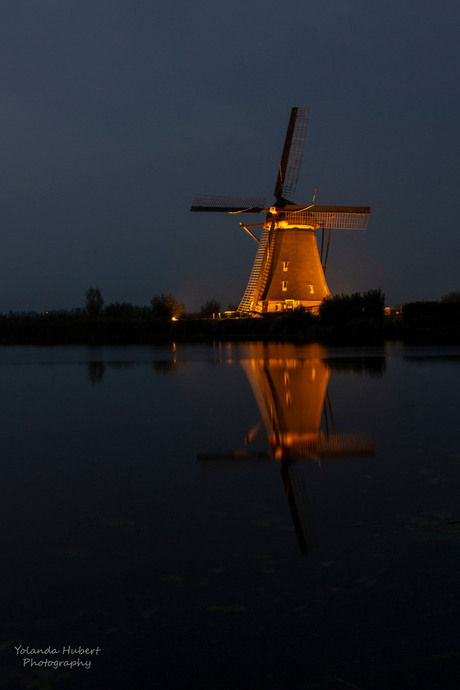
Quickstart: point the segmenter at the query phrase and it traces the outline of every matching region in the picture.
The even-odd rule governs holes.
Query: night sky
[[[99,287],[107,304],[118,300],[147,305],[155,294],[170,292],[192,312],[209,299],[238,303],[244,290],[257,246],[230,215],[189,213],[194,193],[272,196],[291,106],[310,106],[310,118],[302,168],[294,201],[310,204],[316,187],[316,204],[369,205],[373,211],[367,232],[334,231],[326,278],[333,294],[381,288],[389,305],[422,299],[439,299],[449,291],[460,291],[458,214],[460,97],[458,79],[460,60],[458,0],[316,0],[312,1],[234,0],[231,4],[208,0],[157,2],[141,0],[5,0],[0,13],[1,231],[0,312],[65,309],[83,306],[86,288]]]

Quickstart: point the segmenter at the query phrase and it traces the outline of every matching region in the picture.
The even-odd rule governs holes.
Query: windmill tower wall
[[[324,298],[330,296],[330,292],[326,282],[319,255],[315,231],[310,228],[291,227],[285,228],[277,228],[271,231],[275,233],[269,276],[265,286],[258,293],[255,301],[257,310],[265,313],[289,310],[301,306],[316,312]]]

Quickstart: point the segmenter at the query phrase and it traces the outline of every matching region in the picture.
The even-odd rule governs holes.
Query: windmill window
[[[282,281],[282,289],[283,291],[287,291],[287,287],[288,281]]]
[[[286,272],[288,271],[288,263],[290,263],[286,260],[284,261],[283,262],[283,271]]]

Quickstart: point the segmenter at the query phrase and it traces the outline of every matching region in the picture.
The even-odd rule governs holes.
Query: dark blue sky
[[[317,204],[371,205],[372,215],[367,232],[335,231],[328,266],[328,282],[333,294],[382,288],[388,305],[419,299],[438,299],[451,290],[460,291],[457,204],[459,176],[459,14],[457,0],[385,0],[318,0],[312,1],[234,0],[231,4],[208,0],[161,3],[133,0],[13,0],[2,4],[0,27],[1,139],[0,175],[2,251],[0,257],[0,312],[82,307],[88,286],[100,287],[106,302],[123,301],[146,305],[159,292],[171,292],[192,311],[213,297],[226,304],[240,301],[257,246],[232,217],[219,214],[193,214],[188,211],[195,192],[236,195],[265,195],[271,200],[291,106],[310,105],[310,122],[295,202],[310,202],[315,188]]]

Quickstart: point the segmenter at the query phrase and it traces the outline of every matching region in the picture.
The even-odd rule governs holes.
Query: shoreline
[[[323,319],[299,312],[262,318],[212,319],[185,317],[176,321],[166,318],[161,319],[150,317],[111,317],[103,314],[95,317],[84,314],[48,314],[33,316],[0,316],[0,345],[60,345],[73,344],[106,345],[166,344],[175,342],[190,343],[233,340],[246,341],[258,340],[309,343],[316,342],[326,345],[358,345],[379,344],[387,340],[400,340],[406,343],[441,344],[460,344],[460,304],[444,305],[442,310],[433,309],[431,302],[428,309],[408,309],[402,318],[395,319],[387,316],[381,318],[368,317],[345,319]]]

